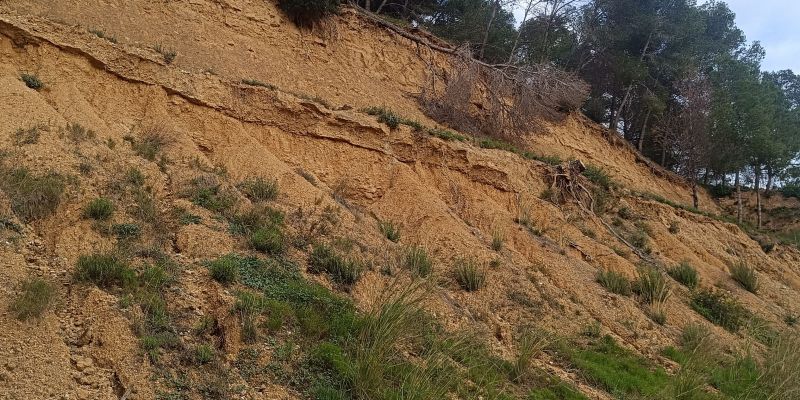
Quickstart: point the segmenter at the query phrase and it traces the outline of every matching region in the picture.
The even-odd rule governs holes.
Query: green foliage
[[[425,248],[417,245],[413,245],[406,248],[403,261],[404,267],[412,271],[416,276],[427,277],[433,271],[433,260],[429,257]]]
[[[137,281],[137,277],[136,273],[121,256],[113,253],[95,253],[90,255],[83,255],[78,258],[74,273],[76,280],[86,282],[90,282],[104,288],[109,288],[115,286],[126,288],[134,286]]]
[[[54,299],[56,295],[54,286],[42,278],[34,277],[26,280],[22,282],[21,287],[22,292],[19,297],[11,302],[10,309],[16,318],[23,321],[33,318],[39,318]]]
[[[139,237],[141,233],[141,229],[139,225],[134,223],[121,223],[112,225],[111,230],[114,235],[119,239],[130,239]]]
[[[662,273],[655,268],[645,266],[638,269],[637,278],[634,286],[637,293],[643,302],[647,304],[664,303],[670,295],[671,291],[669,284]]]
[[[387,108],[383,107],[370,107],[363,110],[366,113],[378,117],[378,122],[383,123],[390,127],[391,129],[395,129],[403,122],[403,118],[396,114],[392,111]]]
[[[476,260],[469,258],[458,258],[454,264],[454,270],[456,282],[466,291],[470,292],[479,290],[485,285],[486,277],[486,270],[479,266]]]
[[[114,211],[114,206],[111,200],[106,198],[96,198],[89,203],[84,210],[84,214],[86,218],[90,218],[95,220],[102,221],[110,219]]]
[[[492,250],[497,251],[498,251],[502,250],[504,239],[502,233],[498,230],[495,229],[492,234],[492,239],[491,246]]]
[[[319,273],[324,272],[328,273],[335,282],[347,285],[351,285],[355,283],[360,279],[363,268],[362,263],[351,257],[343,257],[331,246],[324,244],[315,245],[308,261],[310,265],[309,271],[313,273]]]
[[[668,274],[674,279],[685,286],[690,289],[694,289],[699,282],[699,277],[696,269],[687,262],[689,261],[683,261],[677,265],[668,269]]]
[[[277,198],[279,192],[278,187],[277,180],[268,180],[262,177],[257,177],[253,178],[250,178],[239,184],[238,186],[245,196],[253,202],[260,202],[274,200]]]
[[[607,190],[614,186],[614,182],[608,173],[602,168],[591,165],[587,165],[585,170],[582,173],[585,177],[595,184]]]
[[[389,240],[395,243],[399,241],[400,237],[400,232],[399,228],[396,224],[391,221],[379,221],[379,229],[382,234]]]
[[[214,212],[225,212],[229,210],[236,204],[237,200],[236,196],[231,191],[224,187],[214,176],[207,175],[191,180],[189,188],[185,194],[193,203]]]
[[[131,167],[125,174],[125,182],[136,187],[139,187],[144,185],[146,181],[146,177],[141,170],[135,167]]]
[[[599,283],[609,291],[616,294],[627,296],[632,293],[630,280],[624,275],[618,272],[610,270],[602,270],[598,272],[596,279],[598,283]]]
[[[43,89],[44,85],[40,79],[36,75],[32,74],[22,73],[20,77],[27,87],[36,90]]]
[[[467,137],[453,132],[449,130],[445,130],[436,128],[431,128],[427,130],[430,135],[446,141],[456,141],[463,142],[467,140]]]
[[[754,267],[750,267],[745,261],[741,260],[739,262],[731,266],[730,269],[731,277],[745,289],[752,293],[757,293],[759,285],[758,275]]]
[[[236,281],[242,264],[242,259],[234,255],[226,255],[209,263],[210,272],[213,279],[221,283],[226,284],[232,283]]]
[[[132,137],[127,137],[135,153],[141,157],[149,161],[155,161],[157,157],[166,145],[170,143],[170,139],[166,132],[164,132],[162,128],[154,126],[146,129],[137,140]]]
[[[116,37],[106,34],[104,31],[96,29],[89,29],[89,32],[93,34],[99,38],[104,39],[112,43],[116,44],[118,42],[117,41]]]
[[[605,336],[588,348],[580,350],[574,349],[562,349],[570,362],[581,371],[581,375],[591,383],[598,385],[613,395],[620,397],[631,395],[648,396],[653,396],[660,392],[667,384],[668,376],[663,369],[653,367],[644,359],[617,345],[610,336]]]
[[[204,344],[196,347],[194,353],[194,357],[195,361],[199,364],[206,364],[214,360],[215,356],[215,351],[210,345]]]
[[[262,227],[253,232],[250,238],[250,244],[253,249],[275,255],[283,253],[285,249],[284,240],[284,236],[279,226],[275,225],[264,227]]]
[[[736,332],[743,326],[750,314],[737,300],[722,292],[709,289],[702,289],[693,293],[690,304],[693,309],[708,320],[732,332]]]
[[[89,140],[96,138],[96,134],[93,130],[85,128],[85,127],[77,123],[68,123],[65,129],[67,136],[72,142],[76,143],[80,143]]]
[[[308,27],[313,26],[314,24],[330,14],[334,14],[338,12],[339,0],[279,0],[278,5],[297,26]]]
[[[18,128],[14,133],[14,140],[15,144],[19,146],[33,144],[38,143],[41,133],[42,127],[38,126],[33,126],[26,129]]]
[[[64,179],[59,175],[52,173],[44,175],[37,175],[24,168],[11,169],[10,171],[0,167],[0,187],[10,199],[12,211],[25,222],[29,222],[49,216],[54,213],[60,203],[65,187]]]

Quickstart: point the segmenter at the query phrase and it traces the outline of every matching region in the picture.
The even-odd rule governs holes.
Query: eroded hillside
[[[518,358],[521,331],[543,330],[578,346],[592,346],[593,336],[610,335],[619,345],[674,373],[679,367],[661,353],[692,323],[707,327],[725,354],[736,354],[752,347],[758,355],[767,348],[754,329],[725,329],[706,320],[691,307],[692,292],[668,277],[672,293],[659,308],[667,322],[654,322],[654,309],[638,296],[612,293],[597,282],[598,272],[614,271],[633,280],[642,261],[665,268],[685,262],[696,268],[701,287],[717,287],[735,296],[768,334],[796,330],[785,322],[800,313],[800,254],[782,246],[767,254],[735,225],[713,217],[721,210],[704,194],[700,212],[679,206],[690,202],[689,188],[669,173],[652,169],[629,146],[618,144],[577,114],[532,136],[528,150],[608,170],[613,183],[585,179],[584,184],[608,194],[604,212],[590,213],[570,201],[560,202],[545,196],[557,167],[504,150],[481,148],[479,140],[446,140],[402,124],[393,129],[360,109],[379,105],[428,127],[446,129],[424,115],[416,101],[429,61],[447,66],[447,58],[380,28],[346,10],[322,33],[299,32],[272,4],[259,2],[7,2],[0,18],[0,102],[3,181],[0,313],[1,395],[10,398],[154,398],[158,396],[273,398],[303,398],[315,393],[302,362],[321,340],[335,342],[335,329],[317,320],[334,318],[329,309],[314,317],[277,307],[253,316],[241,292],[261,293],[268,300],[291,306],[296,297],[271,298],[286,288],[259,274],[272,269],[234,262],[253,255],[263,263],[297,267],[287,293],[305,293],[295,280],[319,283],[337,298],[353,299],[354,312],[368,314],[386,293],[417,280],[406,259],[410,248],[422,248],[434,260],[422,308],[448,333],[468,331],[487,344],[487,353],[506,361]],[[534,357],[534,367],[593,398],[610,398],[615,388],[578,367],[579,360],[553,347]],[[488,383],[473,375],[468,361],[459,360],[467,385],[449,390],[452,397],[524,397],[538,389],[558,386],[541,377]],[[25,281],[35,276],[55,284],[55,301],[40,317],[19,321],[12,309]],[[139,275],[137,282],[80,275],[89,256],[113,254]],[[743,260],[757,269],[759,289],[752,294],[731,279],[729,268]],[[327,269],[318,261],[323,243],[344,255],[343,264],[361,266],[363,273]],[[486,273],[479,290],[464,291],[455,273],[467,263]],[[34,189],[49,176],[65,187],[50,209]],[[237,265],[238,279],[226,279],[214,265],[221,259]],[[114,210],[86,214],[95,199],[108,199]],[[403,355],[424,365],[429,361],[402,342]],[[169,278],[152,280],[148,265],[165,272]],[[267,321],[284,312],[295,316],[273,326]],[[21,75],[35,76],[43,85],[34,89]]]

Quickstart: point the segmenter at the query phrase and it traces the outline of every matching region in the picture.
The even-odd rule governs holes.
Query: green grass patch
[[[702,289],[693,293],[691,298],[690,305],[695,311],[713,323],[718,325],[729,331],[734,332],[738,331],[745,323],[750,316],[750,312],[743,307],[736,299],[718,290],[708,289]]]
[[[89,255],[83,255],[79,257],[75,268],[74,275],[77,281],[93,283],[102,288],[110,288],[116,286],[126,288],[136,285],[137,279],[136,271],[132,269],[126,260],[118,254],[110,253],[96,253]]]
[[[10,199],[12,211],[26,223],[52,215],[59,205],[66,186],[63,177],[54,173],[40,175],[32,173],[27,168],[20,168],[9,170],[0,167],[0,187]]]
[[[271,180],[260,177],[253,177],[255,178],[250,178],[240,183],[238,187],[247,198],[254,202],[261,202],[275,200],[278,196],[279,192],[277,180],[273,179]]]
[[[88,203],[84,210],[84,217],[100,221],[104,221],[110,219],[113,214],[115,208],[112,201],[106,198],[97,198]]]
[[[12,301],[10,308],[16,318],[23,321],[33,318],[37,318],[41,316],[55,298],[56,295],[54,286],[42,278],[36,277],[24,280],[20,286],[22,291],[19,297]]]
[[[455,279],[459,286],[466,291],[470,292],[479,290],[485,285],[486,279],[486,272],[484,268],[480,267],[477,261],[471,258],[458,258],[454,264],[454,269]]]
[[[685,260],[677,265],[672,267],[667,270],[668,274],[674,279],[683,285],[690,289],[694,289],[699,284],[699,276],[696,269]]]
[[[629,296],[632,292],[630,280],[624,275],[618,272],[611,270],[602,270],[597,273],[596,280],[598,283],[609,291],[613,293],[625,296]]]
[[[730,269],[731,277],[744,288],[748,291],[755,294],[758,291],[759,285],[758,275],[754,267],[750,267],[746,262],[742,260],[731,266]]]

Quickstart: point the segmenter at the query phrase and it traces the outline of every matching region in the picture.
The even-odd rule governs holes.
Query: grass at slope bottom
[[[239,282],[249,289],[239,293],[236,307],[248,329],[255,338],[273,344],[274,353],[268,366],[263,367],[254,362],[252,355],[238,359],[243,377],[252,382],[275,381],[293,388],[314,399],[439,399],[454,395],[459,398],[527,399],[586,399],[583,395],[567,384],[533,367],[526,371],[525,379],[517,379],[520,373],[514,370],[514,363],[493,355],[486,344],[475,336],[464,333],[447,333],[422,309],[420,291],[404,290],[387,298],[369,312],[358,312],[351,302],[304,278],[295,265],[280,259],[264,259],[227,255],[228,260],[237,260]]]

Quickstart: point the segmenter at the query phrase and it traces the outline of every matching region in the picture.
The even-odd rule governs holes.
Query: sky
[[[800,72],[800,1],[794,0],[727,0],[725,1],[736,14],[736,22],[738,27],[743,30],[749,41],[759,40],[766,51],[766,57],[762,64],[762,69],[768,71],[773,70],[792,69],[795,73]]]
[[[800,72],[800,0],[724,0],[736,15],[736,22],[738,27],[743,30],[749,42],[759,40],[766,51],[766,57],[762,64],[762,70],[769,71],[792,69],[796,73]],[[513,11],[518,23],[522,18],[524,11],[519,7]],[[698,0],[701,5],[706,0]]]

